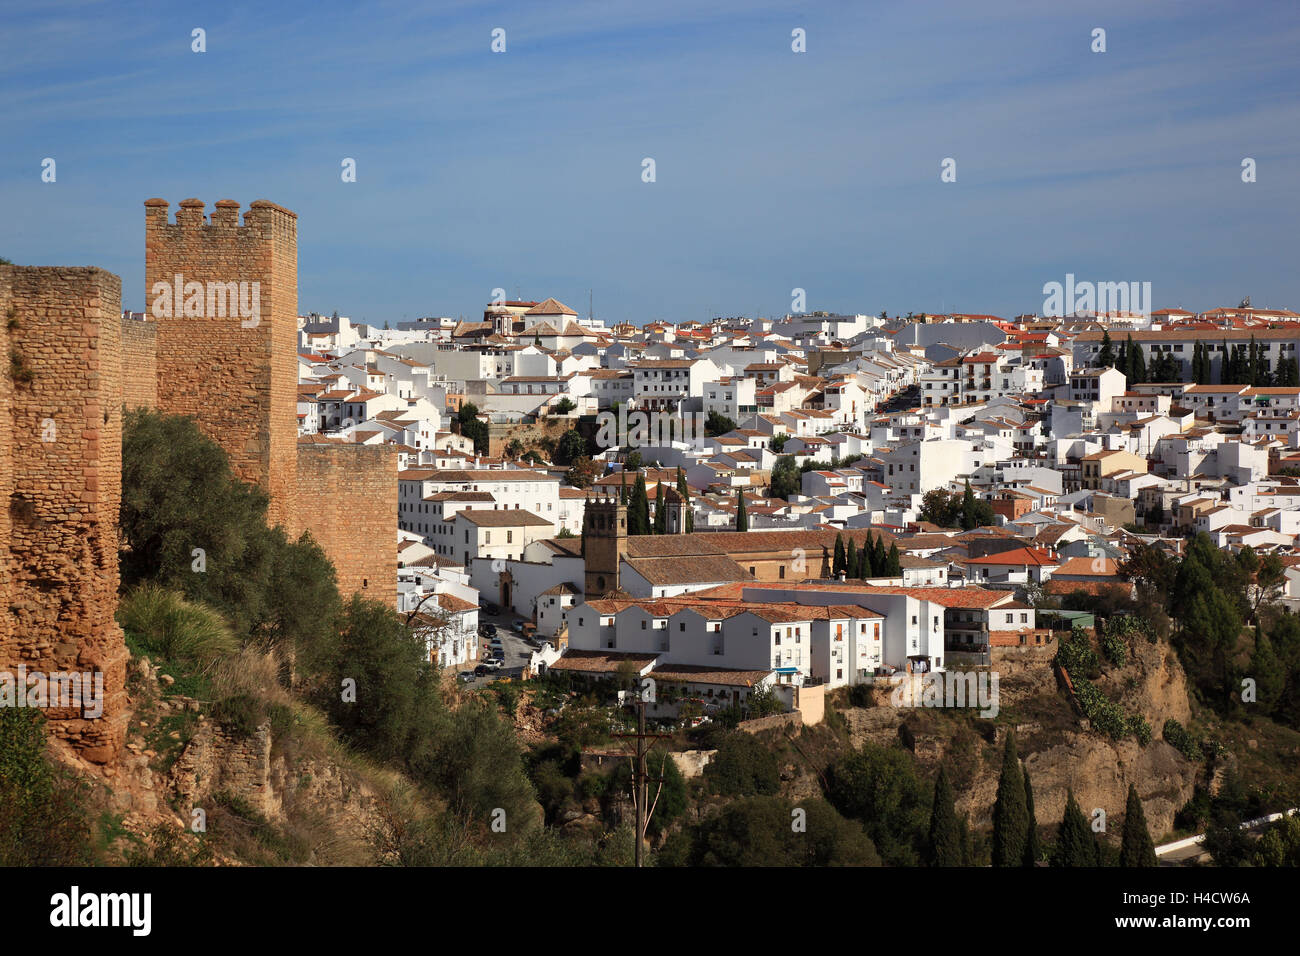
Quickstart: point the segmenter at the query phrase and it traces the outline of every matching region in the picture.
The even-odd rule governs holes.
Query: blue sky
[[[1151,281],[1155,306],[1214,307],[1251,295],[1254,304],[1300,309],[1296,235],[1300,198],[1300,8],[1298,3],[766,3],[762,0],[548,3],[162,3],[0,2],[0,254],[22,264],[97,265],[122,275],[124,305],[145,306],[143,199],[270,199],[299,213],[299,310],[337,311],[376,323],[429,314],[478,316],[496,286],[527,298],[556,297],[585,314],[591,288],[597,315],[611,321],[784,313],[794,287],[805,288],[809,310],[970,311],[1008,315],[1041,309],[1046,281]],[[57,159],[57,183],[41,183],[42,158]],[[207,53],[190,52],[192,28],[207,30]],[[342,158],[357,159],[357,183],[340,181]],[[1257,160],[1258,182],[1241,183],[1242,158]],[[506,53],[490,52],[491,30],[506,29]],[[1105,28],[1107,53],[1090,52],[1093,28]],[[957,182],[940,182],[940,162],[956,159]],[[657,182],[641,182],[642,158],[655,158]],[[790,51],[794,28],[806,30],[807,53]]]

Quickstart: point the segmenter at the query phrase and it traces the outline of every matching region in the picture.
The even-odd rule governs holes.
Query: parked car
[[[482,676],[488,674],[491,669],[485,665],[487,663],[481,663],[476,666],[473,672],[476,676]]]
[[[504,666],[504,660],[498,657],[487,658],[483,663],[484,666],[491,670],[498,670]]]
[[[495,616],[500,613],[500,608],[496,605],[491,603],[487,603],[480,606],[487,614]]]
[[[477,675],[474,671],[463,671],[458,674],[459,679],[463,682],[472,682]]]

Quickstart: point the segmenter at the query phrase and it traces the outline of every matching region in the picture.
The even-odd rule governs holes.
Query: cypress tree
[[[878,573],[875,565],[874,542],[874,536],[872,531],[868,530],[868,534],[865,539],[859,561],[860,565],[860,578],[865,579],[873,577]]]
[[[1022,774],[1024,779],[1026,812],[1028,820],[1026,838],[1024,860],[1024,866],[1033,867],[1039,858],[1041,848],[1038,831],[1032,786],[1030,778],[1026,768],[1022,766]]]
[[[660,535],[666,534],[667,530],[664,485],[663,481],[657,481],[657,488],[655,508],[653,522],[653,534]]]
[[[1098,365],[1103,368],[1115,366],[1115,360],[1112,341],[1108,329],[1103,331],[1103,337],[1098,357]]]
[[[969,824],[968,815],[963,814],[959,822],[959,830],[962,842],[962,861],[965,866],[975,866],[975,853],[973,832]]]
[[[649,515],[649,504],[647,491],[643,474],[638,473],[636,482],[631,495],[628,507],[628,536],[651,534],[651,529]]]
[[[1252,334],[1249,344],[1247,374],[1248,372],[1248,384],[1254,387],[1259,385],[1260,373],[1261,371],[1259,353],[1257,343],[1254,335]]]
[[[1125,373],[1126,377],[1130,382],[1135,380],[1136,368],[1136,355],[1131,334],[1127,335],[1123,350],[1124,360],[1121,364],[1122,369]]]
[[[887,557],[886,567],[884,573],[885,576],[895,578],[902,576],[900,554],[895,542],[891,544]]]
[[[1072,790],[1070,789],[1061,825],[1058,830],[1057,842],[1052,857],[1052,865],[1058,867],[1092,867],[1098,865],[1098,848],[1094,835],[1089,826],[1087,819],[1075,801]]]
[[[1225,337],[1222,344],[1220,364],[1220,384],[1232,384],[1231,373],[1231,359]]]
[[[859,558],[855,543],[851,537],[850,537],[847,543],[846,554],[846,563],[845,567],[846,579],[851,580],[855,579],[859,577]]]
[[[1300,365],[1295,357],[1288,357],[1280,360],[1277,371],[1277,385],[1281,387],[1295,387],[1300,384]]]
[[[994,866],[1018,867],[1023,864],[1028,823],[1028,817],[1025,802],[1026,793],[1015,744],[1014,732],[1008,731],[1005,746],[1003,763],[998,785],[993,813],[993,834],[992,861]]]
[[[1133,351],[1134,374],[1130,377],[1130,382],[1141,383],[1147,381],[1148,377],[1143,350],[1140,344],[1135,344]]]
[[[832,570],[833,575],[838,577],[839,573],[845,571],[847,566],[846,561],[846,554],[844,542],[842,534],[837,532],[834,548]]]
[[[620,471],[620,503],[626,506],[628,503],[628,494],[626,482],[626,470],[624,469]]]
[[[883,534],[876,537],[873,547],[872,563],[873,569],[874,576],[886,576],[888,572],[888,556],[883,543]]]
[[[1130,783],[1127,800],[1119,861],[1120,867],[1155,867],[1157,863],[1153,842],[1145,818],[1143,809],[1134,785]]]
[[[738,490],[737,495],[737,505],[736,528],[736,532],[748,532],[748,519],[745,508],[745,503],[743,490]]]
[[[953,794],[946,777],[945,767],[941,764],[935,785],[929,831],[930,864],[936,867],[948,867],[961,866],[965,855],[962,835],[955,809]]]

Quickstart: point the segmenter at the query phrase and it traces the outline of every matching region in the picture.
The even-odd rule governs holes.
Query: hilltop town
[[[399,590],[404,608],[431,589],[467,620],[430,652],[446,668],[476,664],[474,609],[486,601],[523,620],[561,656],[531,663],[596,675],[635,654],[648,675],[667,668],[702,668],[712,679],[689,683],[690,696],[744,698],[738,687],[775,686],[796,709],[801,695],[971,660],[986,663],[995,648],[1040,645],[1051,636],[1037,612],[1069,596],[1134,592],[1119,568],[1139,546],[1180,554],[1187,534],[1204,531],[1219,549],[1277,555],[1285,569],[1282,598],[1300,599],[1300,379],[1296,366],[1300,314],[1249,307],[1044,316],[807,314],[608,326],[553,299],[488,303],[481,319],[426,318],[379,328],[315,314],[300,318],[297,414],[301,436],[397,448]],[[846,566],[846,550],[874,555]]]
[[[793,313],[778,317],[608,325],[555,299],[492,299],[479,317],[385,321],[382,327],[300,312],[296,213],[265,201],[145,201],[146,287],[152,300],[141,310],[121,309],[119,278],[100,270],[0,265],[0,340],[12,359],[0,389],[0,481],[12,505],[1,517],[0,595],[15,612],[0,623],[0,670],[23,672],[20,694],[42,707],[62,758],[106,787],[105,813],[122,812],[145,840],[148,827],[218,805],[239,827],[307,827],[325,808],[348,831],[308,840],[274,861],[455,862],[412,834],[436,818],[419,800],[442,799],[485,851],[497,812],[590,840],[580,861],[619,851],[631,803],[664,862],[712,860],[703,849],[711,814],[767,812],[727,797],[828,800],[826,860],[971,866],[1009,852],[999,833],[1003,784],[1022,770],[1037,779],[1039,808],[1048,817],[1077,816],[1076,793],[1158,835],[1180,835],[1208,826],[1212,808],[1275,810],[1292,783],[1242,797],[1255,769],[1288,751],[1300,685],[1300,313],[1240,306],[1193,312],[1077,311],[1067,315]],[[863,761],[951,812],[943,842],[915,823],[881,819],[855,782]],[[615,741],[651,728],[681,793],[647,831],[645,766],[628,783]],[[343,744],[420,783],[413,803],[389,777],[339,757]],[[265,844],[217,843],[227,861],[264,862]],[[50,697],[32,698],[27,672],[50,674]],[[692,793],[701,823],[669,825]],[[1028,865],[1040,862],[1031,801]],[[513,845],[514,862],[534,862],[536,844]]]

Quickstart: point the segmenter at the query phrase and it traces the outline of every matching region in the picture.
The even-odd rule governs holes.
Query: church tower
[[[620,502],[617,493],[600,492],[599,497],[587,499],[584,513],[583,530],[583,555],[585,563],[584,597],[589,600],[618,589],[620,560],[627,554],[627,505]]]
[[[664,505],[666,513],[665,524],[666,533],[672,535],[684,534],[688,533],[688,510],[690,506],[681,494],[675,488],[666,488]]]

